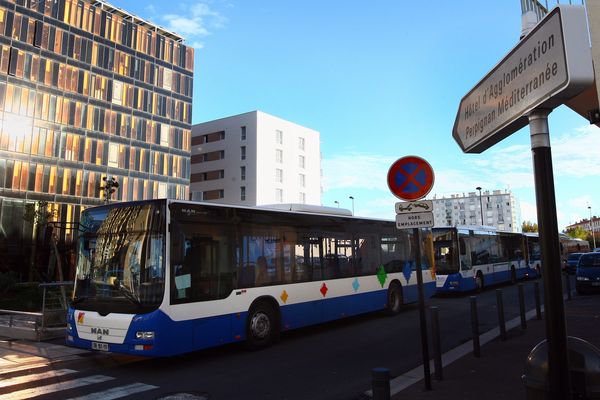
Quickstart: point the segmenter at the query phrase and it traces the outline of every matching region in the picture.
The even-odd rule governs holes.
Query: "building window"
[[[280,188],[276,189],[276,201],[280,203],[284,202],[283,201],[283,189],[278,189]]]
[[[299,186],[301,187],[305,187],[305,175],[303,174],[299,174]]]
[[[245,201],[246,199],[246,188],[247,187],[244,186],[240,187],[240,199],[241,201]]]
[[[297,138],[299,139],[299,149],[301,150],[305,150],[305,139],[301,137]]]
[[[282,183],[283,179],[283,170],[281,169],[276,169],[276,182],[281,183]]]
[[[276,135],[276,143],[281,145],[282,143],[283,145],[283,132],[281,130],[277,130],[275,131]]]
[[[305,168],[305,157],[301,155],[299,157],[299,167],[301,168]]]
[[[245,160],[246,158],[246,146],[241,146],[241,160]]]
[[[246,167],[244,166],[243,165],[240,169],[240,178],[242,181],[246,180]]]
[[[216,190],[204,191],[202,196],[203,200],[215,200],[224,198],[224,190],[222,189],[218,189]]]
[[[241,140],[246,140],[246,126],[242,126],[241,129]]]
[[[282,163],[283,161],[283,150],[277,149],[276,152],[276,162],[278,163]]]
[[[299,203],[304,204],[306,203],[305,193],[301,192],[299,194]]]

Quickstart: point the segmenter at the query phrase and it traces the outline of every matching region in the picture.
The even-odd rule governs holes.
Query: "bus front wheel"
[[[272,306],[265,302],[261,302],[252,306],[248,314],[247,331],[247,347],[252,350],[260,349],[269,346],[274,340],[276,336],[277,325],[275,318],[275,311]]]
[[[386,310],[387,314],[391,315],[395,315],[399,313],[401,309],[403,301],[402,290],[400,286],[396,283],[392,283],[388,289],[387,303]]]

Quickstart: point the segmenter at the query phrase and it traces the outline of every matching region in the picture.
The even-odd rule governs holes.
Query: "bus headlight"
[[[66,329],[68,333],[72,333],[73,332],[73,328],[71,324],[69,323],[66,324]]]
[[[156,334],[152,331],[142,332],[143,331],[140,331],[136,332],[136,339],[145,340],[153,340],[155,335]]]

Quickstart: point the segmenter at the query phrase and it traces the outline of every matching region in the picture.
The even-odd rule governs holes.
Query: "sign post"
[[[419,301],[419,310],[423,366],[424,370],[425,386],[427,390],[431,390],[431,375],[430,370],[427,326],[425,312],[425,304],[422,271],[422,264],[420,228],[433,226],[433,203],[429,201],[416,201],[426,196],[433,186],[434,178],[433,170],[428,162],[418,156],[408,156],[399,159],[390,166],[387,178],[388,186],[393,194],[399,198],[411,202],[396,203],[395,208],[397,213],[396,224],[398,229],[413,228],[413,235],[415,243],[415,259]]]
[[[556,245],[558,241],[558,230],[549,133],[547,115],[555,108],[593,85],[594,77],[585,10],[584,6],[558,5],[532,30],[461,100],[452,135],[465,153],[480,153],[529,123],[534,171],[537,212],[540,235],[541,257],[543,265],[546,331],[548,346],[548,398],[562,400],[571,399],[570,377],[559,251]]]

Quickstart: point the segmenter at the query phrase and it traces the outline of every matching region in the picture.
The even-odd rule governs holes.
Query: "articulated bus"
[[[391,314],[398,313],[403,304],[417,301],[418,294],[412,230],[398,230],[393,222],[339,215],[331,208],[281,210],[232,206],[171,200],[151,200],[111,204],[87,209],[82,213],[74,294],[68,311],[67,344],[82,348],[149,356],[169,356],[243,340],[251,349],[264,347],[278,339],[279,332],[359,314],[384,309]],[[425,296],[435,293],[431,231],[423,230],[421,244]]]
[[[537,276],[537,270],[530,267],[525,237],[521,233],[505,232],[500,232],[488,227],[448,227],[446,228],[433,228],[433,238],[436,273],[436,288],[438,293],[459,292],[465,291],[480,290],[485,286],[510,281],[515,282],[521,278]]]

